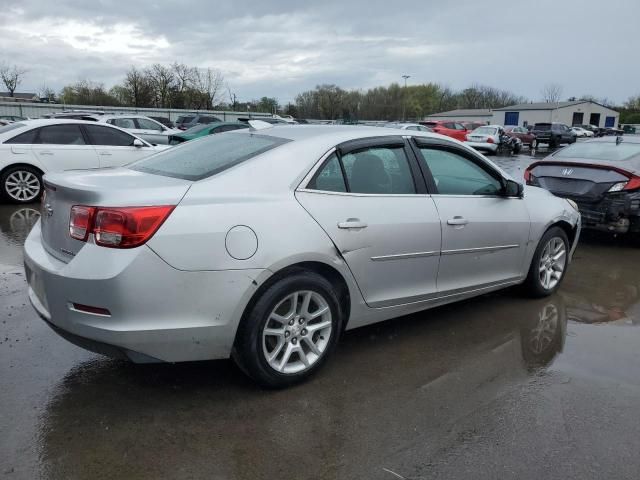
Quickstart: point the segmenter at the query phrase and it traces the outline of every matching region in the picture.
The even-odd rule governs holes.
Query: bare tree
[[[156,104],[157,107],[170,107],[171,91],[175,86],[176,78],[175,74],[172,68],[159,64],[155,64],[145,72],[153,87]]]
[[[203,97],[206,109],[211,109],[220,102],[223,92],[222,92],[224,80],[222,73],[218,70],[208,68],[201,70],[195,69],[195,79],[194,84],[195,88],[200,94]]]
[[[27,71],[26,69],[20,68],[15,65],[11,66],[4,63],[0,65],[0,78],[9,92],[9,96],[13,97],[15,91],[21,82],[22,81],[22,77]]]
[[[542,97],[545,102],[550,103],[556,103],[560,101],[563,92],[563,88],[560,84],[554,83],[550,83],[545,85],[541,91]]]
[[[123,87],[127,90],[129,98],[128,102],[132,103],[136,107],[147,107],[151,106],[152,100],[152,88],[150,79],[145,73],[132,66],[126,75]]]

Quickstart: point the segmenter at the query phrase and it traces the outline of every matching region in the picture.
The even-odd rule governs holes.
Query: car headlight
[[[566,200],[575,210],[579,212],[579,208],[576,202],[570,199],[566,199]]]
[[[628,182],[618,182],[611,186],[608,192],[618,192],[624,189]]]

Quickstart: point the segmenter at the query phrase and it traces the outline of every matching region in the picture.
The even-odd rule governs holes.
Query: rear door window
[[[346,154],[342,158],[342,162],[347,179],[349,191],[353,193],[374,194],[414,194],[416,191],[408,160],[403,147],[373,147]]]
[[[118,119],[113,119],[108,121],[108,123],[110,123],[118,127],[126,129],[135,129],[137,128],[135,124],[134,119],[130,118],[116,118]]]
[[[319,170],[311,181],[307,186],[308,189],[332,192],[346,192],[347,190],[339,160],[336,154],[334,152],[327,160],[321,169]]]
[[[75,145],[84,145],[86,144],[81,130],[78,124],[62,124],[60,125],[53,125],[40,128],[35,143],[42,144]]]
[[[91,145],[102,146],[132,146],[135,137],[119,130],[105,126],[93,125],[85,125],[84,127],[88,134]]]
[[[162,131],[163,129],[161,125],[148,119],[142,118],[136,118],[135,121],[137,122],[139,130],[140,129]]]

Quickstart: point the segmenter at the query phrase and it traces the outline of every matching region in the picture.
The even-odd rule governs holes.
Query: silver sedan
[[[205,137],[120,168],[46,175],[42,217],[25,242],[25,262],[30,299],[38,314],[62,336],[87,349],[140,362],[176,362],[233,357],[245,372],[263,385],[282,388],[315,373],[332,353],[343,331],[522,283],[531,296],[549,295],[560,286],[580,234],[580,216],[574,204],[537,187],[523,187],[476,151],[450,138],[422,132],[347,126],[273,126],[258,122],[249,129]]]

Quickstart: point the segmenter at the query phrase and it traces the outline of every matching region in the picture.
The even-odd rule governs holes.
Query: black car
[[[173,123],[169,118],[160,116],[150,116],[148,117],[160,123],[168,128],[174,128],[174,124]]]
[[[582,217],[582,227],[615,233],[640,232],[640,138],[605,137],[575,144],[562,149],[531,165],[524,171],[527,184],[544,188],[559,196],[572,200],[577,204]]]
[[[533,128],[532,132],[536,137],[538,144],[547,144],[550,148],[555,148],[562,144],[570,144],[576,142],[576,136],[567,125],[553,122],[555,123],[536,123]]]
[[[175,123],[175,127],[181,130],[186,130],[196,125],[201,124],[207,124],[215,122],[221,122],[221,120],[215,116],[204,114],[194,114],[196,113],[180,116],[179,116]]]

